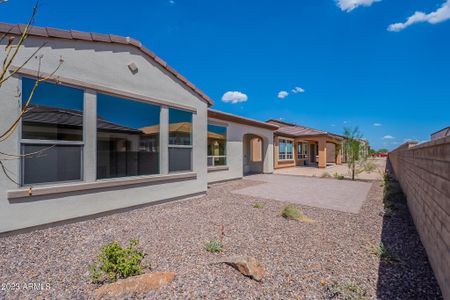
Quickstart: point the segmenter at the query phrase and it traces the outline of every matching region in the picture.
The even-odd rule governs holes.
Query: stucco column
[[[320,138],[318,142],[319,158],[318,167],[321,168],[325,168],[326,166],[327,158],[326,145],[326,141],[323,137],[321,140]]]
[[[167,106],[162,106],[160,113],[160,141],[159,145],[160,151],[159,162],[160,170],[160,174],[169,174],[169,155],[168,151],[169,137],[169,111]]]
[[[95,91],[91,90],[85,90],[84,95],[84,100],[83,129],[84,147],[83,151],[84,171],[84,181],[88,182],[92,182],[96,180],[97,174],[97,152],[97,143],[96,145],[97,137],[97,96]]]

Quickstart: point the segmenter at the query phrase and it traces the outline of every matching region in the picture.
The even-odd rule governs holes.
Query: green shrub
[[[302,211],[293,204],[289,204],[283,209],[281,214],[284,218],[292,220],[307,222],[313,222],[315,221],[311,219],[303,214]]]
[[[295,205],[291,204],[290,204],[285,207],[284,208],[282,212],[282,216],[287,219],[300,220],[303,215],[303,214]]]
[[[373,245],[372,248],[372,254],[373,254],[378,257],[383,261],[388,262],[398,262],[398,259],[390,253],[390,251],[386,248],[382,242],[378,245]]]
[[[142,250],[135,249],[139,242],[138,240],[130,240],[127,248],[125,248],[117,241],[112,242],[104,246],[100,249],[100,253],[95,262],[89,266],[90,274],[91,278],[94,283],[98,282],[107,281],[113,282],[120,278],[126,278],[132,276],[141,274],[143,268],[141,264],[145,254]]]
[[[252,205],[253,208],[257,208],[258,209],[263,208],[263,205],[259,203],[256,203]]]
[[[206,250],[212,253],[222,252],[224,247],[222,243],[214,240],[213,241],[209,241],[206,245]]]
[[[342,180],[345,178],[344,176],[337,173],[337,172],[336,173],[335,172],[333,176],[335,179]]]

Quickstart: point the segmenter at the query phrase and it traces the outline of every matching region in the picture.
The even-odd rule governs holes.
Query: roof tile
[[[92,37],[90,33],[77,31],[75,30],[71,30],[71,35],[73,39],[78,40],[92,41]]]
[[[109,35],[110,37],[111,42],[115,43],[124,44],[128,44],[128,39],[125,37],[123,37],[115,35]]]
[[[110,43],[111,41],[110,36],[105,34],[91,33],[93,41],[99,42],[103,42]]]
[[[54,28],[47,27],[46,29],[49,37],[53,37],[67,39],[72,39],[72,35],[71,35],[70,31],[62,30]]]

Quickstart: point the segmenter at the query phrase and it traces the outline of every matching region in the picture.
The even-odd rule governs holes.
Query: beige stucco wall
[[[180,82],[135,48],[131,46],[56,39],[47,39],[47,45],[39,52],[43,56],[41,72],[50,73],[55,69],[61,56],[65,62],[56,75],[66,78],[81,81],[157,99],[170,103],[191,107],[197,111],[193,117],[193,171],[198,175],[196,179],[152,185],[142,184],[124,188],[104,189],[80,193],[75,192],[36,198],[27,198],[12,202],[7,196],[7,192],[18,189],[17,185],[0,173],[0,233],[26,227],[59,221],[152,202],[207,192],[207,104],[188,89],[182,86]],[[95,127],[95,115],[96,95],[95,91],[85,90],[85,136],[84,163],[85,167],[84,182],[90,183],[95,182],[96,151],[95,130],[87,130]],[[19,104],[16,98],[21,87],[20,77],[13,77],[4,84],[0,90],[1,107],[0,116],[0,128],[5,128],[18,116]],[[45,41],[35,37],[29,37],[14,63],[17,67]],[[9,140],[0,144],[0,151],[10,153],[20,153],[20,127]],[[162,173],[167,171],[167,134],[161,134],[161,157],[160,161]],[[8,160],[6,165],[17,182],[20,175],[20,160]],[[139,67],[138,73],[133,75],[127,65],[133,62]],[[32,59],[25,68],[37,70],[37,59]],[[167,109],[162,109],[161,120],[167,123]],[[162,131],[168,124],[161,124]],[[0,51],[5,51],[2,45]]]
[[[389,153],[389,161],[395,176],[398,180],[407,198],[408,206],[416,227],[427,253],[431,265],[445,299],[450,299],[450,174],[450,137],[440,139],[418,145],[411,143],[407,143]]]

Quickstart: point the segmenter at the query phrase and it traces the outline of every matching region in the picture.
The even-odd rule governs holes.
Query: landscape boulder
[[[257,281],[261,281],[265,274],[265,269],[261,262],[257,261],[254,257],[248,256],[235,256],[223,261],[224,263],[229,265],[241,272],[242,274],[251,278]]]
[[[129,297],[135,294],[145,293],[149,291],[158,289],[163,286],[164,286],[174,280],[175,274],[174,272],[154,272],[156,273],[151,273],[135,276],[120,280],[114,283],[106,284],[95,290],[94,294],[96,299],[121,299]]]

